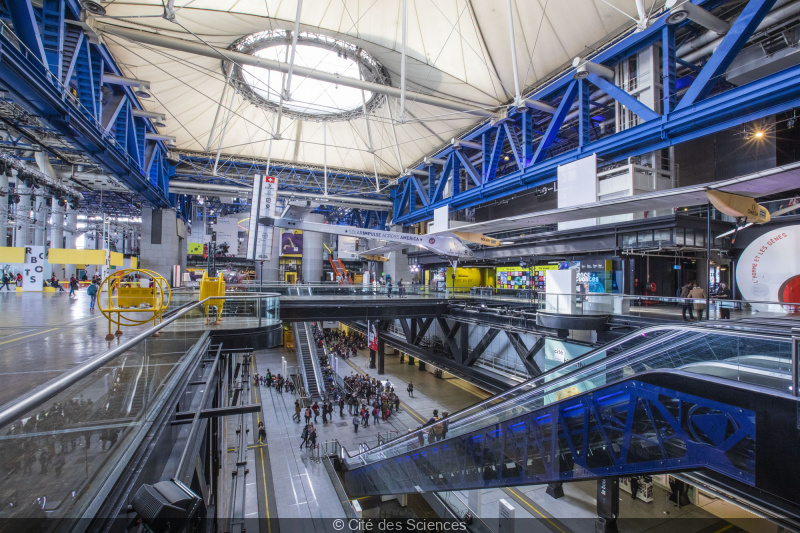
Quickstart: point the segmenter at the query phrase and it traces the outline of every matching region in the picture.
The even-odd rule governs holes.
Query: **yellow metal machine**
[[[203,303],[207,323],[209,319],[210,308],[214,306],[216,318],[215,324],[220,324],[222,320],[222,316],[224,304],[224,299],[226,288],[225,281],[221,272],[216,278],[209,277],[205,272],[200,282],[200,302],[210,297],[221,297],[219,298],[213,298]]]
[[[115,273],[107,277],[101,282],[97,295],[97,304],[99,309],[108,320],[108,333],[105,340],[113,340],[115,336],[123,335],[122,327],[142,325],[151,321],[156,325],[163,320],[163,315],[171,301],[171,290],[167,280],[154,271],[139,269],[126,269]],[[112,333],[112,323],[117,326],[116,332]],[[138,281],[125,281],[128,276]],[[153,336],[159,336],[158,332]]]

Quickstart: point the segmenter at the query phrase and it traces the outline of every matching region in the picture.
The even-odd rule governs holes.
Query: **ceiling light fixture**
[[[579,57],[573,59],[573,66],[577,69],[572,79],[580,80],[588,78],[589,74],[594,74],[610,82],[614,82],[615,75],[613,70],[602,65],[588,61],[585,61]]]
[[[106,14],[106,10],[99,2],[92,0],[83,0],[82,3],[83,8],[89,13],[96,16],[102,16]]]
[[[688,19],[720,35],[724,35],[729,31],[730,27],[729,23],[717,17],[702,7],[693,4],[688,0],[667,0],[665,6],[670,12],[665,21],[666,25],[676,25]]]

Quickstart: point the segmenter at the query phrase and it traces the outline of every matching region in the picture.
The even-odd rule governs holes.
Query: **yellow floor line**
[[[721,533],[733,527],[733,524],[728,524],[728,525],[716,531],[715,533]]]
[[[532,505],[528,502],[526,497],[521,495],[514,490],[510,488],[505,488],[505,490],[511,493],[517,497],[520,501],[526,505],[540,516],[546,520],[556,529],[562,533],[566,533],[551,520]]]
[[[12,339],[1,342],[0,341],[0,345],[15,342],[20,340],[50,332],[58,330],[62,328],[57,327],[54,328],[35,333]]]
[[[259,449],[261,457],[261,462],[262,478],[264,493],[268,532],[271,533],[271,524],[266,479],[264,463],[264,446],[259,444]],[[258,386],[253,388],[256,399],[256,403],[261,404],[261,401],[259,397],[259,391]],[[257,373],[254,353],[252,359],[253,372]],[[260,423],[260,410],[257,413],[257,422]]]

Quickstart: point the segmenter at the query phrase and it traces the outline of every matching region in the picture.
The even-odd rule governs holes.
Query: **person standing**
[[[69,282],[70,286],[69,296],[70,298],[74,297],[77,298],[76,293],[77,288],[78,290],[78,282],[74,275],[72,275]]]
[[[259,444],[263,444],[266,439],[266,432],[265,427],[263,421],[259,421],[258,426],[258,434]]]
[[[732,297],[730,289],[728,289],[727,284],[723,282],[720,284],[715,296],[718,299],[725,300],[729,300],[720,302],[720,315],[721,319],[730,319],[730,312],[733,302],[729,301]]]
[[[352,423],[354,427],[354,432],[357,433],[359,427],[360,421],[360,417],[359,419],[358,415],[354,415],[352,419]]]
[[[684,321],[690,320],[694,322],[694,318],[692,302],[688,299],[690,291],[693,289],[695,282],[692,281],[688,283],[681,288],[680,296],[683,300],[682,309],[682,316]],[[688,310],[689,316],[688,320],[686,316]]]
[[[10,277],[7,273],[3,273],[2,280],[2,286],[0,286],[0,291],[4,287],[9,291],[10,291],[10,287],[9,285],[10,281]]]
[[[387,294],[390,299],[392,296],[392,284],[391,279],[389,279],[386,284],[387,286]]]
[[[315,401],[313,405],[312,406],[312,410],[314,414],[314,423],[317,423],[317,419],[320,413],[320,408],[318,402]]]
[[[312,412],[310,408],[306,408],[304,416],[305,418],[305,423],[307,427],[310,422],[311,416],[312,416]]]
[[[95,283],[91,283],[87,289],[87,293],[90,297],[90,303],[89,307],[91,311],[94,309],[97,297],[98,288]]]
[[[414,388],[413,382],[409,382],[407,389],[409,396],[409,397],[413,398],[413,394]]]
[[[703,317],[703,312],[706,308],[706,304],[705,300],[706,296],[705,290],[696,283],[689,293],[689,297],[694,300],[693,307],[698,314],[697,321],[701,321]],[[708,319],[708,316],[705,317]]]

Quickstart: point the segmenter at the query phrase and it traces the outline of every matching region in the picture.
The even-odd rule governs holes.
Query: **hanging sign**
[[[378,352],[378,339],[377,324],[372,321],[368,321],[368,345],[369,349]]]
[[[277,191],[278,185],[275,176],[262,176],[257,174],[254,178],[248,238],[248,244],[247,259],[271,261],[272,253],[273,227],[258,224],[258,218],[269,217],[274,218],[276,213]]]

